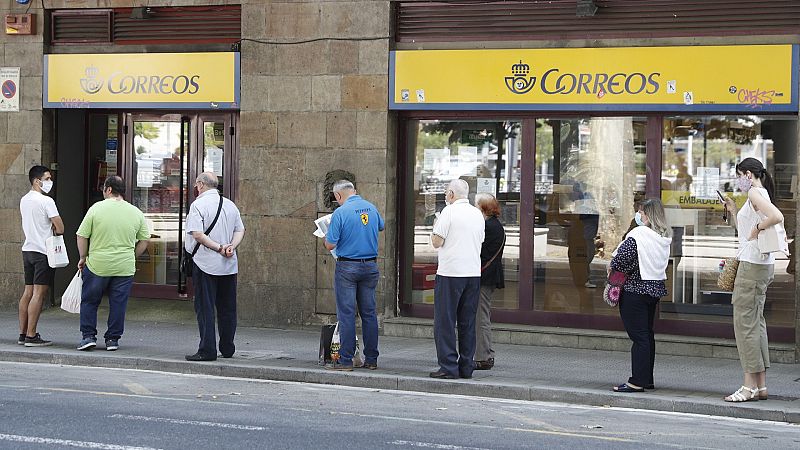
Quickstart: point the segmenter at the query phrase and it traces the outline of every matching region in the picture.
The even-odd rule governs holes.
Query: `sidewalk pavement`
[[[611,392],[610,388],[627,380],[630,370],[630,358],[628,352],[619,352],[496,344],[496,365],[491,371],[476,371],[472,380],[435,380],[428,377],[429,372],[437,369],[433,340],[380,336],[379,370],[373,371],[357,369],[353,372],[327,372],[318,363],[319,332],[312,330],[289,330],[239,327],[236,337],[237,352],[234,357],[213,362],[186,362],[183,357],[197,350],[198,332],[188,309],[165,320],[131,313],[118,352],[105,352],[102,337],[108,310],[100,309],[98,347],[89,353],[75,350],[80,337],[78,317],[53,308],[43,312],[38,331],[55,345],[30,349],[16,344],[18,327],[16,315],[0,314],[0,360],[7,361],[137,369],[362,387],[490,397],[704,414],[795,423],[800,424],[800,365],[773,364],[768,373],[769,400],[734,404],[723,402],[722,397],[736,390],[742,381],[740,364],[733,360],[657,355],[655,377],[657,389],[639,394],[620,394]]]

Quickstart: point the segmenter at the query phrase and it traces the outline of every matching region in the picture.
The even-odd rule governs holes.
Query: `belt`
[[[376,261],[376,257],[360,259],[355,259],[344,257],[338,257],[338,261],[355,262],[372,262]]]

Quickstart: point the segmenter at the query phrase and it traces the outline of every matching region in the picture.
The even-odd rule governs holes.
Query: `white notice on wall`
[[[423,170],[428,171],[432,171],[436,173],[449,173],[450,151],[447,147],[442,149],[424,149],[424,155]]]
[[[697,167],[696,176],[692,184],[692,194],[699,198],[710,199],[716,199],[717,197],[716,191],[720,188],[720,169],[715,167]]]
[[[2,67],[0,70],[0,94],[0,111],[9,112],[19,112],[19,93],[20,67]]]
[[[153,182],[154,168],[152,161],[142,160],[137,161],[138,165],[137,172],[137,187],[144,188],[149,188],[153,186]]]
[[[216,176],[222,176],[223,156],[223,150],[217,147],[206,147],[206,154],[204,160],[204,171],[209,171],[213,172]]]
[[[495,178],[483,178],[479,177],[477,180],[477,193],[488,193],[496,196],[496,182]]]
[[[477,175],[477,147],[473,146],[458,146],[458,156],[460,171],[460,175],[473,176]]]

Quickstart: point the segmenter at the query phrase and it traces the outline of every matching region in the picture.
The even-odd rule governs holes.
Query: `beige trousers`
[[[764,318],[764,309],[767,287],[772,282],[774,274],[774,268],[772,264],[766,265],[749,263],[744,261],[739,264],[735,280],[732,298],[734,332],[741,365],[745,373],[759,373],[770,367],[768,342],[766,322]]]

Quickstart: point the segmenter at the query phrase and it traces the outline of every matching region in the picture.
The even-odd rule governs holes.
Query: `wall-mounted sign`
[[[2,67],[0,70],[0,111],[7,112],[19,112],[19,91],[20,71],[20,67]]]
[[[239,52],[209,52],[205,53],[84,54],[52,54],[44,56],[43,108],[114,108],[119,107],[138,108],[205,109],[238,109],[240,102],[240,75]]]
[[[740,46],[701,46],[602,48],[449,50],[395,51],[390,53],[390,109],[426,110],[655,111],[697,112],[798,112],[797,75],[798,69],[798,45],[744,45]],[[408,92],[424,92],[424,99],[403,94]]]

